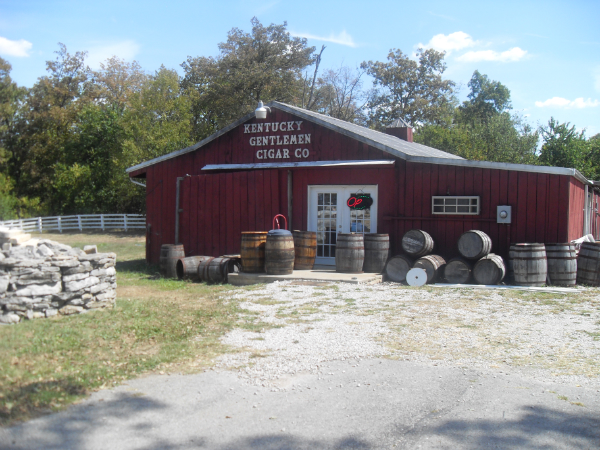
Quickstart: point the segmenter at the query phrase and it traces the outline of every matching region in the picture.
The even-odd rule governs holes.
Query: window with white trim
[[[478,215],[480,212],[480,196],[432,196],[432,214],[439,214],[462,215]]]

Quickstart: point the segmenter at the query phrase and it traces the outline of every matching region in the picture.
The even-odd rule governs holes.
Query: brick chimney
[[[413,130],[411,126],[402,119],[398,118],[387,127],[386,128],[386,133],[394,136],[409,142],[413,142]]]

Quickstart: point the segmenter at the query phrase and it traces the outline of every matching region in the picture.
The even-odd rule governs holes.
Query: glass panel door
[[[377,185],[354,186],[323,185],[319,186],[311,185],[308,189],[308,217],[307,230],[317,232],[317,250],[316,265],[335,265],[335,260],[337,233],[377,233]],[[372,205],[365,209],[351,209],[347,204],[350,198],[360,194],[369,194],[373,201]]]
[[[317,257],[322,258],[335,258],[335,251],[338,223],[338,192],[317,192]]]

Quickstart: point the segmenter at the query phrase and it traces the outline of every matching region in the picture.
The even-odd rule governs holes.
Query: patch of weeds
[[[339,286],[334,284],[329,284],[331,285],[319,286],[314,288],[315,290],[319,289],[320,290],[328,290],[339,291]]]
[[[568,397],[563,395],[558,395],[558,398],[559,400],[568,401]]]
[[[312,296],[324,296],[328,295],[326,293],[318,292],[313,292]]]
[[[251,299],[252,303],[269,306],[270,305],[286,304],[287,302],[274,299],[271,297],[265,297],[267,298]]]
[[[580,330],[584,333],[591,337],[592,337],[593,340],[596,341],[600,340],[600,332],[591,332],[584,330]]]
[[[576,406],[585,407],[585,404],[581,402],[571,402],[569,403]]]
[[[268,329],[281,328],[283,325],[274,324],[269,322],[257,321],[253,321],[247,320],[243,322],[236,325],[239,326],[238,327],[245,330],[255,332],[260,332]]]

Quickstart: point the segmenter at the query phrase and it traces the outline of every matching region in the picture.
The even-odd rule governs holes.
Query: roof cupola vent
[[[386,129],[386,133],[409,142],[413,142],[413,130],[411,126],[407,122],[400,118],[398,118],[391,123]]]

